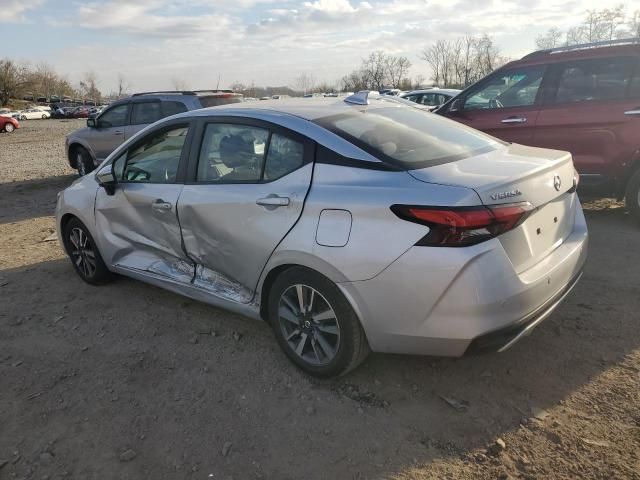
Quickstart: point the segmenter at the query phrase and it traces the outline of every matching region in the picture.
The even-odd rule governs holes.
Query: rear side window
[[[185,104],[181,102],[171,101],[162,101],[161,104],[162,104],[163,116],[166,117],[185,112],[188,110]]]
[[[242,102],[242,95],[228,93],[230,94],[213,95],[209,96],[205,96],[199,97],[200,102],[203,108],[211,107]]]
[[[304,148],[303,144],[282,135],[273,133],[271,136],[269,144],[264,173],[264,181],[270,181],[279,178],[295,170],[304,164]]]
[[[131,125],[149,124],[153,123],[162,118],[162,114],[160,102],[156,102],[134,103],[132,106]]]
[[[622,57],[624,58],[608,58],[580,61],[562,64],[559,70],[557,88],[555,98],[555,103],[572,103],[576,102],[624,99],[630,82],[632,69],[635,59]]]
[[[453,121],[417,109],[398,106],[357,110],[353,109],[346,113],[317,119],[315,123],[337,134],[383,161],[403,169],[418,169],[450,162],[493,150],[505,144],[492,137]]]
[[[534,104],[542,81],[545,69],[543,65],[532,67],[523,67],[496,73],[467,94],[463,110],[496,109],[515,107],[530,106]]]

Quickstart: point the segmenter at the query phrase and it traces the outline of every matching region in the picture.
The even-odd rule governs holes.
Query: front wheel
[[[72,262],[74,269],[83,280],[88,283],[94,285],[98,285],[106,283],[111,280],[112,275],[103,260],[95,242],[92,236],[84,224],[76,218],[72,218],[66,225],[63,232],[63,240],[65,249]]]
[[[15,128],[13,124],[11,123],[7,123],[4,128],[5,132],[9,133],[13,132]]]
[[[83,176],[89,173],[95,169],[94,165],[91,157],[88,151],[80,146],[75,149],[75,165],[78,172],[79,176]]]
[[[20,117],[20,120],[24,121],[27,120],[27,117],[23,115],[23,116]]]
[[[640,223],[640,169],[638,169],[632,176],[627,185],[627,188],[625,194],[625,203],[628,210],[635,219]]]
[[[269,320],[279,344],[289,358],[300,368],[311,375],[322,377],[331,377],[345,374],[355,368],[365,359],[369,352],[369,348],[364,332],[356,315],[349,303],[336,285],[326,277],[305,268],[295,267],[281,273],[272,286],[268,300],[269,310]]]
[[[48,118],[47,117],[44,113],[41,118],[44,119]]]

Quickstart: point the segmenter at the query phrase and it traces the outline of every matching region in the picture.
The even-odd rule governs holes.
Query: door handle
[[[640,115],[640,107],[637,107],[631,110],[627,111],[624,112],[625,115]]]
[[[123,134],[123,131],[118,130],[113,132],[114,135],[118,135]]]
[[[257,199],[256,204],[268,207],[273,207],[288,206],[291,200],[287,197],[282,197],[275,195],[273,195],[268,197]]]
[[[169,211],[172,209],[172,205],[170,202],[166,202],[160,199],[158,199],[152,203],[152,209],[158,211],[164,212]]]
[[[508,117],[501,120],[501,123],[506,124],[513,124],[524,123],[528,120],[527,119],[526,117]]]

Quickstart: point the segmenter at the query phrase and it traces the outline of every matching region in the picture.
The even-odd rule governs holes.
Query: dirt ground
[[[337,380],[321,381],[304,376],[282,354],[266,324],[243,318],[123,277],[104,287],[90,287],[78,278],[55,240],[51,240],[56,193],[75,179],[63,156],[64,134],[82,125],[83,121],[23,121],[23,128],[11,134],[0,134],[0,479],[404,479],[549,479],[640,479],[640,229],[613,200],[585,204],[591,236],[589,261],[580,284],[551,318],[508,352],[462,359],[373,355],[354,373]]]

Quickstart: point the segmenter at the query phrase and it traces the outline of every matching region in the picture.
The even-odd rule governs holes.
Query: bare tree
[[[640,38],[640,10],[635,10],[628,19],[626,24],[628,31],[627,30],[629,36],[634,37]]]
[[[6,105],[9,101],[10,98],[15,98],[20,94],[21,90],[28,83],[28,69],[26,65],[17,63],[9,59],[0,60],[0,105]]]
[[[483,77],[505,62],[505,58],[501,56],[499,50],[488,35],[478,37],[468,36],[453,40],[439,40],[430,46],[422,50],[420,57],[428,63],[432,72],[432,79],[436,85],[452,87],[464,87]]]
[[[379,90],[385,87],[385,81],[387,78],[387,70],[386,66],[388,62],[387,57],[383,51],[378,50],[371,53],[368,58],[364,59],[361,68],[363,76],[363,80],[365,81],[367,88]]]
[[[624,4],[600,10],[594,9],[586,11],[584,19],[580,24],[567,29],[564,33],[566,45],[571,45],[611,40],[631,36],[640,36],[640,11],[636,11],[627,17]],[[559,37],[563,34],[558,28],[552,28],[544,35],[536,38],[537,48],[552,48],[559,45]]]
[[[189,90],[189,86],[185,80],[177,77],[173,77],[171,81],[172,83],[173,89],[177,91],[184,91]]]
[[[297,77],[294,82],[295,86],[305,94],[313,90],[316,83],[315,77],[311,74],[303,73]]]
[[[391,87],[395,88],[399,88],[404,78],[406,77],[411,66],[411,62],[404,56],[399,57],[391,56],[387,56],[385,62],[387,77]]]
[[[558,28],[552,27],[544,34],[537,37],[536,38],[535,42],[538,49],[550,49],[555,48],[561,46],[564,33]]]
[[[82,79],[80,82],[80,92],[85,98],[89,98],[97,102],[101,101],[101,93],[97,86],[98,83],[97,76],[94,71],[88,71],[83,74]]]
[[[131,89],[131,85],[127,78],[123,74],[119,72],[117,76],[117,98],[121,98],[126,95],[129,90]]]

